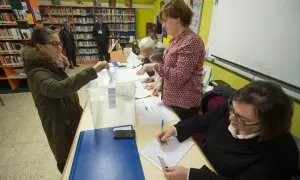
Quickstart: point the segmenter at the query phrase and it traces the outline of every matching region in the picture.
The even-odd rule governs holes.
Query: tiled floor
[[[6,106],[0,106],[0,180],[49,180],[56,180],[60,178],[60,174],[56,167],[56,162],[50,149],[44,132],[32,98],[31,93],[18,93],[14,94],[1,95],[1,96]],[[83,88],[78,91],[82,107],[86,101],[86,96]],[[71,70],[67,70],[68,74],[71,76],[82,69],[90,65],[81,65],[81,67]]]

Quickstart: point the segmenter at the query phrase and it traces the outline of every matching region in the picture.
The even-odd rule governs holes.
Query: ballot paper
[[[130,64],[134,66],[132,67],[135,67],[141,64],[143,62],[138,59],[136,54],[132,52],[130,52],[128,57],[126,61],[128,61],[126,62]]]
[[[107,72],[109,76],[110,79],[108,83],[108,101],[109,109],[117,108],[116,107],[116,81],[114,75],[113,77],[114,69],[110,69],[112,70],[107,70]]]
[[[140,152],[142,156],[143,156],[156,167],[163,171],[162,166],[160,162],[158,157],[160,157],[165,160],[165,165],[168,167],[172,167],[177,165],[177,164],[194,144],[190,139],[188,139],[181,143],[174,137],[172,137],[167,140],[167,144],[162,144],[155,140],[150,143]]]
[[[161,123],[162,119],[164,122],[168,122],[173,120],[177,120],[178,118],[172,109],[164,105],[159,97],[146,97],[148,98],[138,99],[136,101],[136,115],[137,121],[141,124],[156,124]]]
[[[136,88],[135,98],[139,99],[147,97],[151,95],[150,91],[146,89],[145,88],[143,84],[142,85],[141,81],[137,80],[136,82],[135,80]]]

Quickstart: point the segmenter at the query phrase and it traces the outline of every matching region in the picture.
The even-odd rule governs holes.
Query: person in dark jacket
[[[28,85],[40,118],[51,149],[55,157],[59,171],[62,172],[64,168],[75,133],[78,126],[82,111],[79,101],[77,90],[78,90],[90,81],[97,78],[97,72],[109,67],[107,62],[99,62],[92,67],[83,70],[70,78],[64,71],[63,68],[57,65],[61,58],[62,46],[58,35],[48,28],[41,28],[32,33],[32,37],[31,44],[22,48],[21,55],[24,61],[24,69],[27,76]]]
[[[284,92],[279,86],[268,82],[260,81],[255,81],[238,90],[230,101],[205,114],[202,116],[198,115],[180,122],[166,130],[160,133],[157,137],[159,142],[165,142],[170,137],[175,135],[180,142],[185,140],[195,133],[208,132],[207,137],[207,144],[203,150],[207,158],[216,171],[214,172],[204,166],[199,169],[192,168],[188,169],[180,166],[166,168],[164,172],[166,179],[171,180],[200,180],[204,179],[217,180],[289,180],[297,172],[299,153],[294,139],[290,132],[293,112],[293,102]]]
[[[79,67],[76,62],[76,46],[74,37],[70,23],[67,20],[64,24],[64,28],[60,31],[60,38],[63,45],[63,51],[67,57],[70,63],[69,68],[72,69],[75,67]]]
[[[92,30],[93,36],[94,36],[98,47],[99,59],[101,61],[105,60],[105,61],[109,62],[110,60],[110,56],[108,52],[109,46],[109,36],[110,34],[109,29],[107,25],[103,23],[102,22],[98,17],[95,17],[95,23],[93,26],[93,32]]]

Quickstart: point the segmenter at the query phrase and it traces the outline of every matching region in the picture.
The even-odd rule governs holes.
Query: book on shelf
[[[75,28],[77,33],[78,32],[91,32],[93,30],[93,26],[92,25],[90,26],[76,26]]]
[[[76,59],[81,60],[88,60],[86,61],[91,60],[98,60],[99,58],[99,56],[97,55],[81,55],[76,57],[78,58]]]
[[[36,21],[41,21],[42,20],[40,12],[38,8],[32,8],[33,12],[33,14],[35,18]]]
[[[97,47],[97,45],[95,41],[82,41],[78,42],[78,47]]]
[[[1,43],[0,44],[0,52],[3,53],[19,53],[20,49],[24,46],[23,45],[22,43],[15,43],[7,42],[3,42]]]
[[[30,28],[28,29],[20,29],[22,35],[24,39],[29,39],[27,38],[31,39],[31,35],[33,30]]]
[[[93,9],[83,8],[80,8],[76,9],[72,9],[73,16],[74,15],[91,15],[92,13],[91,9],[92,10]]]
[[[28,7],[26,2],[21,2],[22,6],[25,11],[28,11]]]
[[[19,56],[3,56],[3,58],[1,58],[1,64],[4,66],[23,66],[23,61],[21,57]]]
[[[53,15],[72,15],[72,13],[71,8],[53,8],[50,10],[50,14]],[[44,12],[44,11],[43,9],[42,14],[49,14],[49,12]]]
[[[0,16],[0,24],[16,24],[15,18],[14,17],[12,13],[1,13]]]
[[[79,40],[87,40],[94,39],[93,35],[90,33],[85,33],[81,34],[75,34],[76,39]]]
[[[90,48],[86,49],[79,49],[79,53],[80,55],[89,54],[98,54],[98,49],[96,48]]]
[[[27,15],[26,10],[21,10],[13,9],[13,12],[17,20],[26,19],[27,19]]]
[[[0,39],[22,39],[22,36],[20,30],[17,28],[2,28],[4,29],[0,29]]]
[[[54,17],[56,18],[52,17],[51,18],[49,17],[45,17],[44,20],[45,18],[47,22],[57,24],[65,24],[63,23],[67,21],[72,22],[72,19],[69,17]]]
[[[11,8],[11,6],[8,2],[8,0],[0,0],[0,8]]]
[[[94,22],[93,18],[87,17],[75,17],[74,20],[75,23],[89,24],[93,24]]]

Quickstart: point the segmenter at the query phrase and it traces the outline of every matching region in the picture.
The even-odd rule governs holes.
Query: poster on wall
[[[197,34],[199,33],[199,30],[201,18],[203,2],[203,0],[190,0],[190,7],[194,14],[192,18],[192,20],[190,26],[189,26],[191,30]]]
[[[201,18],[203,4],[203,0],[184,0],[185,3],[190,6],[191,9],[194,15],[193,14],[192,20],[190,26],[189,26],[191,30],[197,34],[199,33],[199,30]],[[164,0],[165,5],[169,0]]]

